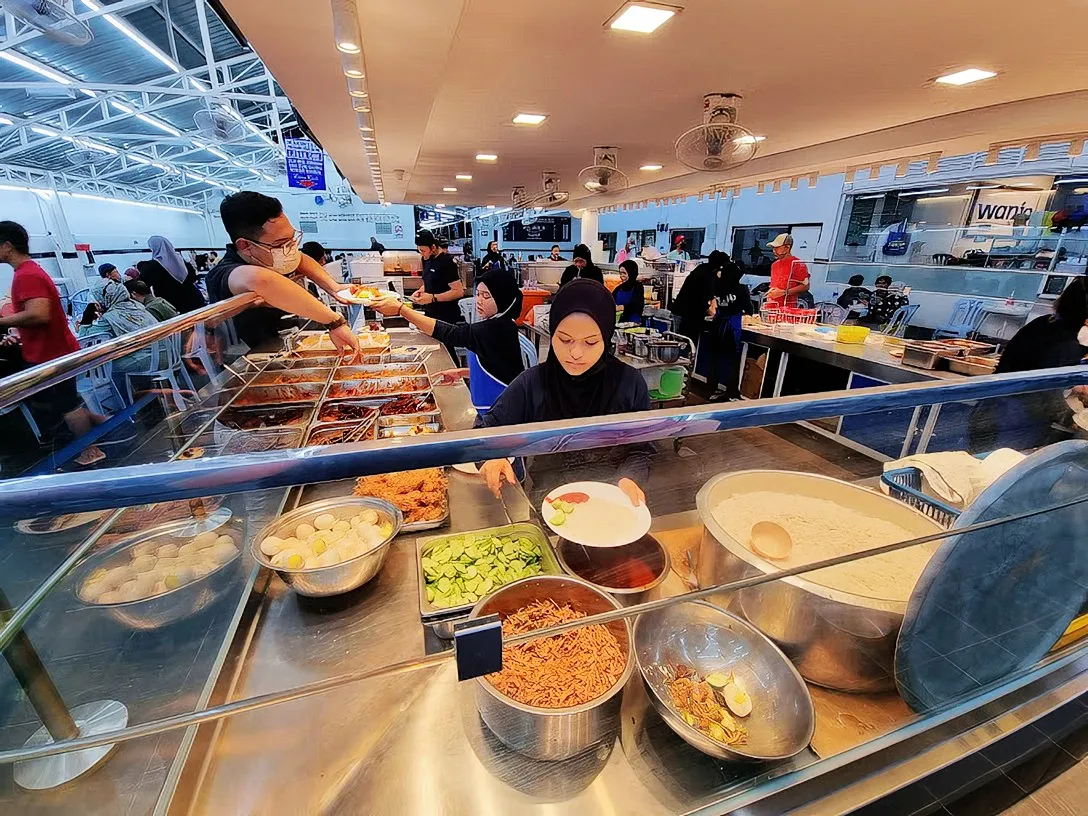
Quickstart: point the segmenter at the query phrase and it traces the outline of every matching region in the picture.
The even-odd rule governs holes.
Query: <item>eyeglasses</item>
[[[268,249],[283,249],[300,243],[304,233],[299,230],[295,230],[291,238],[275,244],[271,244],[259,241],[255,239],[245,239],[252,243]]]

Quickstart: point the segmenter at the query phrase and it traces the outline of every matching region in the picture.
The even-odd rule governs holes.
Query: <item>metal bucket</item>
[[[800,575],[709,598],[716,606],[741,614],[773,640],[795,664],[803,677],[816,684],[843,691],[867,693],[894,689],[894,651],[907,603],[866,597],[826,587]],[[700,589],[777,571],[777,567],[732,538],[714,519],[713,510],[722,499],[735,494],[762,490],[827,499],[894,522],[917,537],[942,531],[940,526],[917,510],[876,492],[824,476],[783,471],[764,470],[723,474],[710,479],[697,494],[697,508],[705,527],[696,570]],[[921,545],[932,551],[939,542]]]
[[[619,731],[621,692],[631,675],[635,665],[630,628],[625,620],[606,624],[627,656],[627,665],[616,683],[600,697],[573,708],[551,709],[522,704],[501,693],[483,677],[476,678],[476,702],[481,718],[500,741],[513,750],[535,759],[556,761],[571,758],[604,741],[614,739]],[[480,601],[473,609],[470,618],[494,614],[504,615],[514,612],[532,602],[549,599],[560,605],[569,605],[577,611],[593,614],[620,608],[616,600],[586,582],[568,576],[538,576],[511,583]]]

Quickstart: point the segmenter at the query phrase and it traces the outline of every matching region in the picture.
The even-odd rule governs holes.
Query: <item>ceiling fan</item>
[[[0,5],[11,15],[32,28],[41,31],[43,35],[53,40],[71,45],[82,46],[93,40],[93,34],[85,22],[79,20],[74,14],[72,0],[61,2],[57,0],[4,0]],[[15,32],[7,32],[9,39]]]
[[[737,123],[737,105],[741,97],[732,93],[713,93],[704,96],[703,113],[703,123],[683,133],[675,143],[675,154],[678,161],[693,170],[705,172],[722,172],[741,166],[755,157],[760,140],[748,130]]]
[[[618,147],[594,147],[594,163],[579,172],[578,179],[584,188],[592,194],[606,194],[623,190],[629,186],[629,180],[625,173],[618,169]]]

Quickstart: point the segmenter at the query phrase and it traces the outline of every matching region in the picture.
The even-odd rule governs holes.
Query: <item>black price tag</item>
[[[490,615],[454,625],[454,639],[456,660],[459,682],[502,670],[502,638],[501,623],[498,615]]]

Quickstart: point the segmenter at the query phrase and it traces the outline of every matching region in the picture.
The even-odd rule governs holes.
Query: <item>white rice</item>
[[[757,521],[769,521],[779,524],[791,535],[793,548],[788,558],[771,561],[777,567],[785,569],[906,540],[916,535],[895,523],[869,516],[831,501],[768,491],[757,491],[727,498],[713,509],[714,518],[737,543],[750,548],[750,530]],[[906,602],[932,553],[933,544],[915,547],[805,574],[805,579],[826,587],[874,599]]]

